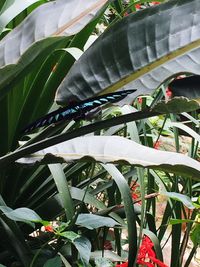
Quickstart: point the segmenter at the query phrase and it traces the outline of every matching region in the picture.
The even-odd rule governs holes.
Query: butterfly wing
[[[63,120],[67,120],[78,119],[82,117],[82,115],[91,110],[99,106],[101,106],[110,103],[114,103],[119,101],[123,99],[128,95],[133,93],[137,90],[132,90],[120,91],[103,95],[88,99],[72,105],[62,108],[60,108],[42,117],[29,125],[23,130],[24,134],[32,131],[37,128],[49,125],[53,123],[56,123]]]

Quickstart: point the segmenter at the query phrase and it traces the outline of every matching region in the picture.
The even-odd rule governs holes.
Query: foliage
[[[196,14],[200,9],[199,0],[174,0],[161,4],[144,1],[101,0],[81,1],[77,0],[35,1],[7,0],[0,4],[0,30],[1,34],[0,49],[0,110],[1,139],[0,146],[0,188],[1,192],[0,205],[0,233],[3,241],[0,246],[0,264],[8,266],[116,266],[134,266],[139,256],[141,261],[145,260],[141,252],[149,244],[150,260],[155,264],[163,264],[162,248],[165,244],[165,235],[171,235],[171,267],[188,266],[199,244],[199,204],[198,199],[200,170],[198,145],[200,138],[198,131],[199,123],[199,88],[196,82],[197,76],[190,76],[190,82],[180,83],[175,77],[184,78],[192,74],[199,74],[199,31],[200,21]],[[57,108],[53,97],[60,103],[83,100],[98,94],[115,91],[120,88],[137,88],[136,92],[116,106],[94,112],[91,120],[68,121],[39,130],[27,136],[23,135],[22,128],[48,112]],[[161,221],[156,225],[157,207],[162,196],[167,200]],[[186,151],[188,155],[182,155],[181,131],[190,136]],[[184,266],[183,259],[189,237],[193,240],[194,246]],[[163,136],[174,143],[173,148],[166,149],[162,141]],[[84,46],[95,36],[97,40],[84,52]],[[183,118],[187,118],[188,127],[182,123]],[[185,232],[181,233],[181,223],[185,228]],[[124,243],[128,245],[128,251],[123,248]],[[127,233],[127,238],[122,238],[123,232]],[[145,93],[153,96],[139,96]],[[105,32],[100,34],[102,26]],[[184,23],[179,22],[184,17]]]

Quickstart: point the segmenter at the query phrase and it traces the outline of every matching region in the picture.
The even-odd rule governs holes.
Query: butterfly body
[[[127,90],[125,91],[121,91],[113,93],[107,94],[84,100],[78,103],[68,105],[68,106],[61,108],[58,109],[48,114],[32,123],[26,127],[23,131],[25,133],[32,131],[37,128],[49,125],[61,121],[74,119],[75,120],[83,118],[84,114],[96,108],[97,107],[110,103],[114,103],[119,101],[126,97],[128,95],[135,92],[137,90]]]

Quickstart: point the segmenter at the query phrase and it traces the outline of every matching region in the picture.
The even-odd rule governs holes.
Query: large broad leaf
[[[92,136],[88,137],[81,137],[70,140],[37,152],[37,153],[18,160],[19,163],[32,164],[37,162],[44,163],[55,161],[56,162],[68,162],[81,159],[83,160],[87,160],[92,158],[99,162],[108,163],[117,163],[121,162],[154,169],[159,169],[174,173],[178,173],[196,179],[200,179],[200,163],[184,155],[172,152],[161,151],[143,146],[133,141],[117,136]]]
[[[67,76],[61,84],[57,92],[56,101],[60,103],[66,102],[66,100],[75,95],[82,99],[93,96],[94,94],[105,93],[124,87],[139,89],[134,95],[145,93],[150,93],[164,81],[171,77],[176,73],[185,72],[200,74],[200,70],[199,66],[200,60],[200,33],[199,29],[200,25],[200,16],[196,15],[200,12],[200,0],[173,0],[157,6],[149,8],[123,18],[120,22],[111,27],[103,34],[98,39],[83,55],[74,65]],[[187,93],[182,96],[191,97]]]
[[[27,71],[27,69],[34,60],[48,54],[54,48],[58,46],[63,40],[63,38],[57,36],[70,36],[75,34],[81,30],[95,15],[98,11],[108,0],[90,0],[86,1],[76,0],[71,0],[67,1],[63,0],[58,0],[56,1],[50,2],[41,6],[34,11],[17,27],[4,38],[0,43],[0,98],[10,89],[5,87],[15,80],[19,78],[19,75],[22,75],[22,71]]]

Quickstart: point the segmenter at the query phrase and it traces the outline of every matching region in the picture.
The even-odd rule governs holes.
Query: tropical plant
[[[115,262],[121,262],[128,258],[126,266],[131,267],[135,265],[138,259],[137,255],[142,240],[149,241],[142,235],[148,236],[153,243],[147,243],[155,249],[154,264],[162,263],[163,259],[161,245],[164,239],[169,222],[173,217],[171,235],[171,267],[182,266],[183,258],[193,222],[197,225],[198,207],[192,201],[199,189],[200,165],[197,160],[199,135],[193,130],[180,123],[170,122],[178,119],[176,114],[183,113],[192,123],[192,127],[198,124],[198,114],[194,114],[199,108],[198,99],[200,92],[196,82],[190,91],[182,85],[180,97],[180,86],[174,81],[171,88],[172,96],[179,96],[171,99],[167,102],[162,100],[168,85],[173,78],[180,75],[199,74],[199,49],[200,37],[198,29],[200,22],[198,15],[200,4],[198,0],[174,0],[135,12],[135,3],[139,4],[149,1],[129,1],[128,6],[119,0],[109,3],[105,0],[71,1],[58,0],[56,1],[31,1],[41,6],[26,11],[29,15],[19,26],[15,27],[15,17],[18,13],[10,1],[6,1],[0,14],[7,18],[1,25],[2,30],[8,23],[14,28],[0,41],[0,103],[1,141],[0,145],[1,191],[1,236],[4,241],[1,245],[0,263],[10,266],[16,263],[25,266],[112,266]],[[154,93],[154,98],[143,97],[133,105],[108,108],[94,116],[91,123],[85,120],[65,122],[56,126],[52,125],[43,130],[27,136],[23,136],[22,129],[27,125],[56,107],[53,100],[65,105],[71,101],[84,100],[98,94],[113,92],[119,89],[138,89],[124,103],[131,103],[138,95]],[[175,138],[176,152],[160,151],[152,147],[156,145],[165,128]],[[189,156],[179,154],[179,136],[177,128],[181,128],[193,137]],[[156,228],[156,197],[160,193],[168,198],[161,224]],[[106,30],[85,52],[81,51],[91,34],[96,31],[95,26],[100,22],[107,26]],[[121,228],[127,228],[128,255],[122,255]],[[197,237],[199,227],[193,226],[194,247],[185,264],[187,267],[199,244]],[[138,182],[140,197],[133,201],[130,187],[134,188]],[[105,249],[106,242],[110,237],[116,245],[111,248],[117,255]],[[162,120],[162,125],[157,129],[149,118],[155,116]],[[188,224],[182,240],[181,225],[183,217]],[[6,13],[10,8],[14,14],[8,18]],[[40,230],[41,224],[45,226],[46,232]],[[110,9],[104,13],[108,4]],[[192,116],[186,112],[193,112]]]

